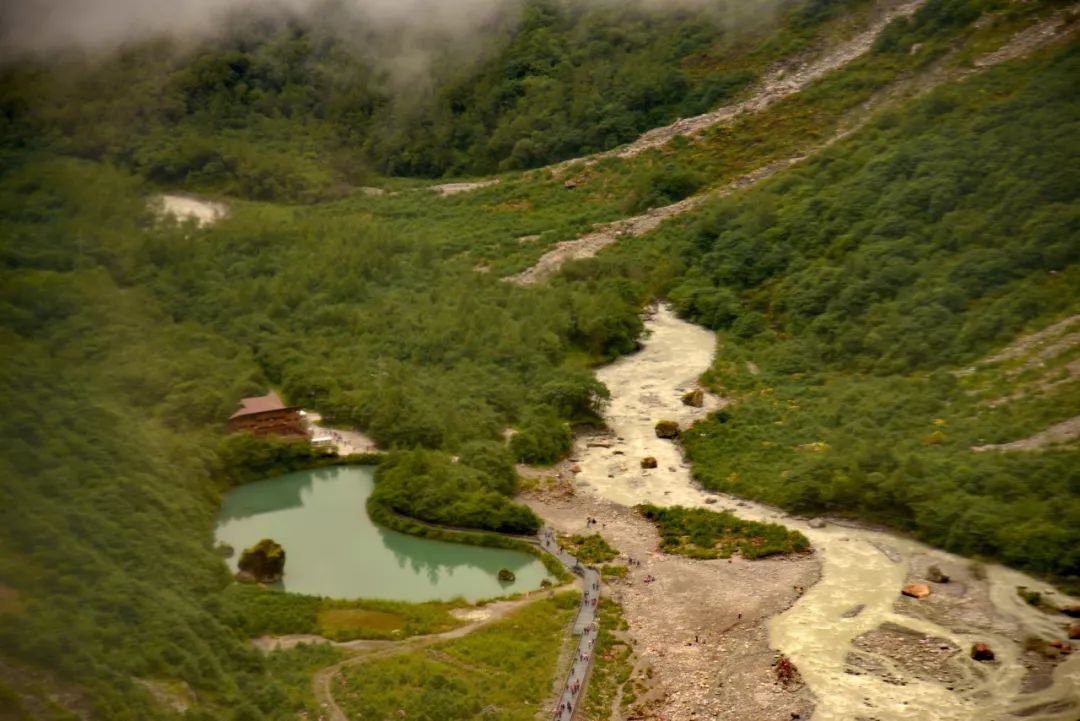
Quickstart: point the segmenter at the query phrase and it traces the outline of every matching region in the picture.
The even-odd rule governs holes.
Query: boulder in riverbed
[[[827,524],[823,519],[819,518],[813,518],[808,521],[808,527],[815,529],[819,529],[824,528]]]
[[[682,404],[689,406],[699,408],[703,407],[704,403],[704,393],[702,389],[698,388],[686,392],[682,397]]]
[[[641,468],[646,469],[653,469],[657,468],[658,463],[656,458],[651,456],[646,456],[640,461]]]
[[[937,565],[931,565],[927,572],[927,577],[931,582],[938,583],[949,583],[950,578],[947,574],[943,573]]]
[[[1068,635],[1070,639],[1080,639],[1080,623],[1073,623],[1069,628]]]
[[[514,582],[516,578],[515,574],[509,569],[503,568],[498,571],[497,577],[500,582],[508,582],[506,583]]]
[[[982,642],[973,644],[971,651],[971,657],[977,661],[992,661],[995,659],[995,655],[988,645]]]
[[[918,599],[923,599],[930,595],[930,589],[926,584],[914,583],[903,586],[902,593],[903,595]]]
[[[679,435],[680,429],[677,421],[667,420],[659,420],[655,426],[655,432],[657,437],[664,439],[674,439]]]
[[[843,618],[854,618],[858,616],[865,608],[865,604],[859,604],[844,612],[842,615]]]

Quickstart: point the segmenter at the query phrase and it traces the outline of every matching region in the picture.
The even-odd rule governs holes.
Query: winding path
[[[558,546],[552,529],[542,528],[539,537],[539,546],[555,557],[572,571],[582,576],[584,589],[572,632],[580,638],[562,689],[558,698],[553,717],[556,721],[572,719],[586,690],[592,659],[592,653],[598,633],[598,625],[596,621],[596,610],[600,595],[600,575],[594,567],[581,565],[576,558]]]
[[[321,642],[357,652],[353,656],[321,669],[314,674],[312,681],[316,703],[327,712],[329,721],[349,721],[333,696],[333,679],[345,668],[381,658],[418,650],[443,641],[460,638],[503,618],[544,596],[534,591],[519,600],[494,602],[486,607],[492,612],[490,616],[442,633],[425,635],[397,641],[363,640],[336,642],[317,636],[307,635],[285,636],[262,640],[257,644],[264,650],[293,646],[299,643]],[[566,721],[571,718],[585,692],[591,663],[591,651],[597,637],[596,608],[599,599],[600,575],[592,566],[582,566],[576,558],[558,546],[550,529],[544,528],[534,542],[541,548],[555,557],[571,571],[581,576],[584,590],[572,630],[573,634],[580,637],[565,681],[559,696],[554,719]]]

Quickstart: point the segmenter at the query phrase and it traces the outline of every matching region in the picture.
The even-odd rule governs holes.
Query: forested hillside
[[[360,427],[392,454],[381,473],[375,497],[390,509],[428,521],[523,533],[536,529],[536,515],[514,502],[516,460],[547,465],[566,456],[575,424],[596,424],[607,395],[591,368],[637,348],[643,304],[665,297],[686,317],[721,332],[721,347],[707,381],[736,402],[683,435],[702,483],[808,514],[825,512],[872,519],[957,552],[998,560],[1075,585],[1080,572],[1080,454],[1074,446],[1029,453],[974,453],[970,446],[1019,440],[1080,412],[1070,349],[1043,370],[979,363],[997,347],[1080,309],[1080,51],[1076,41],[1031,50],[1026,58],[981,70],[972,61],[1065,3],[997,0],[929,0],[915,17],[892,22],[867,53],[766,110],[632,158],[519,172],[632,140],[642,130],[749,95],[767,70],[793,68],[857,31],[875,9],[869,0],[793,0],[759,16],[731,15],[727,2],[663,13],[626,4],[530,0],[465,61],[436,63],[424,92],[402,93],[379,66],[317,18],[254,24],[194,46],[162,39],[135,43],[91,62],[63,56],[0,68],[0,396],[3,400],[0,499],[0,708],[19,718],[67,718],[65,707],[102,719],[176,718],[149,690],[157,682],[191,689],[190,719],[290,718],[318,711],[310,694],[310,650],[263,656],[229,623],[228,572],[211,543],[215,510],[228,485],[300,461],[278,446],[226,438],[223,425],[239,398],[277,388],[289,402],[321,411],[328,423]],[[598,258],[569,264],[553,282],[526,288],[502,281],[555,245],[605,222],[732,183],[765,164],[800,153],[808,157],[765,184],[703,205],[651,234],[624,238]],[[163,190],[201,191],[228,203],[229,216],[208,227],[162,217],[147,200]],[[445,198],[416,178],[503,172],[499,184]]]
[[[1069,47],[938,90],[900,112],[887,112],[857,136],[761,188],[705,208],[700,216],[643,241],[622,243],[607,265],[584,264],[571,274],[636,277],[670,298],[686,316],[722,332],[723,342],[709,381],[738,402],[683,437],[704,485],[760,499],[803,513],[831,512],[880,520],[960,553],[993,558],[1068,580],[1074,587],[1080,576],[1080,457],[1074,445],[1021,453],[974,453],[971,447],[1022,439],[1080,413],[1080,386],[1065,365],[1076,354],[1066,346],[1023,375],[999,369],[965,370],[1027,329],[1038,329],[1080,309],[1080,46]]]
[[[77,157],[120,164],[153,182],[267,200],[309,200],[342,194],[345,185],[376,181],[377,175],[433,177],[488,173],[536,166],[616,146],[657,125],[719,106],[748,87],[768,63],[803,50],[828,30],[828,22],[868,3],[864,0],[787,0],[736,11],[728,3],[706,3],[694,10],[670,10],[628,3],[584,3],[571,0],[526,0],[518,18],[466,50],[451,47],[428,49],[433,58],[421,88],[401,87],[385,64],[366,55],[365,28],[343,25],[336,14],[302,20],[241,24],[237,31],[193,49],[164,42],[133,46],[103,63],[84,64],[82,57],[7,73],[1,98],[7,120],[47,135],[55,149]]]

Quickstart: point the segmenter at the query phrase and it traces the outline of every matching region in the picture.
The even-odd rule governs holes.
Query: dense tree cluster
[[[518,21],[491,28],[485,43],[426,48],[431,66],[405,89],[391,71],[395,50],[369,28],[336,14],[242,24],[193,50],[176,48],[166,41],[131,47],[107,62],[86,67],[78,60],[14,74],[5,82],[16,94],[0,93],[1,116],[16,136],[46,133],[59,140],[57,147],[74,156],[122,164],[151,181],[266,200],[314,200],[335,194],[343,183],[362,183],[374,174],[438,177],[528,168],[620,145],[649,128],[718,107],[752,84],[759,67],[812,41],[816,27],[862,0],[781,1],[776,12],[746,12],[726,2],[704,3],[692,9],[658,8],[642,3],[583,3],[570,0],[522,0]],[[681,175],[665,182],[676,189],[695,180]]]
[[[0,387],[5,412],[0,418],[0,585],[19,602],[0,609],[0,663],[48,668],[59,684],[77,686],[99,716],[124,720],[171,717],[138,679],[183,680],[200,700],[190,719],[294,718],[308,703],[283,683],[281,663],[250,648],[222,559],[210,546],[219,493],[226,485],[325,460],[306,448],[239,436],[223,441],[223,424],[239,398],[277,387],[290,402],[322,410],[328,422],[362,427],[392,453],[376,492],[384,507],[434,523],[529,532],[536,516],[512,502],[514,461],[551,462],[567,452],[574,424],[595,422],[607,396],[588,368],[636,348],[642,303],[664,294],[688,317],[723,332],[723,350],[707,379],[739,402],[681,434],[702,483],[809,513],[824,511],[874,518],[944,547],[1067,578],[1080,575],[1080,466],[1075,449],[1008,455],[972,454],[971,445],[1014,440],[1076,413],[1080,399],[1068,383],[991,409],[956,370],[1028,328],[1077,310],[1080,182],[1080,57],[1076,45],[980,75],[904,106],[759,190],[707,206],[706,213],[574,264],[545,286],[522,289],[482,270],[530,262],[551,241],[569,238],[618,213],[670,202],[712,182],[689,140],[632,161],[607,160],[587,169],[595,177],[572,193],[544,173],[515,177],[472,195],[441,199],[404,181],[386,181],[401,193],[294,207],[230,199],[230,218],[211,228],[161,220],[145,202],[163,184],[256,198],[310,200],[349,193],[336,183],[366,184],[371,168],[425,174],[521,167],[621,142],[648,125],[695,112],[738,92],[763,65],[813,40],[815,30],[858,4],[845,0],[802,2],[777,31],[738,48],[731,33],[677,12],[651,28],[638,11],[608,4],[590,9],[539,0],[526,4],[524,25],[473,66],[449,67],[422,103],[399,116],[377,71],[315,28],[271,24],[185,59],[163,44],[130,48],[101,66],[4,69],[0,81]],[[803,117],[864,82],[873,67],[923,62],[910,48],[930,37],[944,48],[968,27],[963,0],[933,0],[910,21],[898,22],[855,70],[807,90]],[[769,153],[770,144],[746,143],[744,154]],[[731,64],[743,50],[749,73]],[[0,678],[0,699],[14,695]]]
[[[513,473],[513,466],[508,462],[501,469],[491,468],[503,478],[466,464],[465,459],[458,459],[433,451],[416,450],[396,453],[380,464],[376,477],[377,482],[369,502],[382,505],[397,513],[435,524],[482,529],[519,534],[534,534],[540,527],[541,521],[530,509],[508,499],[505,477]]]

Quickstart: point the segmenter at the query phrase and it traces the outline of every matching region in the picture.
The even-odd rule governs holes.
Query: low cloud
[[[0,45],[6,54],[48,53],[72,49],[103,50],[134,40],[164,35],[176,38],[211,36],[218,33],[231,16],[241,13],[302,16],[318,14],[349,18],[362,24],[366,33],[400,33],[402,41],[428,42],[471,38],[517,14],[523,0],[18,0],[0,3]],[[711,7],[733,22],[772,11],[779,0],[636,0],[648,9],[683,8],[688,6]],[[634,0],[575,0],[579,2],[629,2]]]
[[[91,58],[129,43],[164,37],[184,43],[228,35],[256,19],[298,19],[354,43],[353,48],[384,74],[383,79],[403,97],[422,97],[440,66],[468,64],[479,59],[494,37],[504,36],[515,24],[527,0],[17,0],[0,2],[0,62],[29,56],[50,58],[59,54]],[[562,0],[568,3],[625,6],[632,3],[650,13],[690,9],[706,9],[709,21],[734,29],[772,17],[780,4],[799,0]]]
[[[341,0],[334,2],[315,0],[72,0],[24,0],[0,3],[0,45],[8,55],[47,53],[73,49],[94,51],[109,49],[127,42],[158,36],[177,38],[208,37],[217,34],[239,14],[252,14],[266,16],[312,16],[318,14],[346,18],[362,26],[367,34],[401,32],[447,38],[464,37],[479,31],[518,5],[517,0]]]

